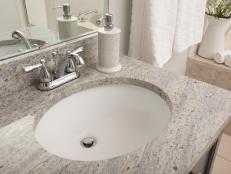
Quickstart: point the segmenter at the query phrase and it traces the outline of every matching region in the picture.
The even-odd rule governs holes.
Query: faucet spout
[[[90,11],[83,12],[78,15],[78,20],[79,18],[80,22],[84,22],[86,20],[85,17],[85,16],[93,13],[97,14],[98,12],[98,10],[88,10]]]
[[[17,39],[23,42],[27,49],[32,49],[33,47],[31,43],[29,41],[24,35],[21,31],[17,30],[14,30],[12,33],[12,38]]]

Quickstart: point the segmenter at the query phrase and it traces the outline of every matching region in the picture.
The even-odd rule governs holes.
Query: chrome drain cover
[[[87,148],[91,148],[95,146],[96,144],[96,139],[92,137],[89,137],[82,139],[80,143],[82,147]]]

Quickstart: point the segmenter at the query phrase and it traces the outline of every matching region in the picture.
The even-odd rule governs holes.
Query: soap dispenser
[[[104,27],[99,29],[98,32],[98,59],[96,65],[96,69],[101,72],[106,73],[113,73],[117,72],[121,70],[120,57],[120,37],[121,31],[119,28],[115,28],[113,25],[112,21],[113,19],[113,15],[109,13],[106,13],[104,18],[105,22],[105,23]]]
[[[55,7],[58,8],[62,8],[63,10],[63,16],[57,18],[58,23],[59,37],[62,41],[62,39],[66,39],[75,36],[77,33],[77,17],[75,17],[71,15],[71,11],[70,4],[64,4],[64,5],[60,7]]]

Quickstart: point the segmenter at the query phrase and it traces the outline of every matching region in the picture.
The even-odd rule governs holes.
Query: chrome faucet
[[[38,85],[38,89],[42,91],[48,91],[56,88],[63,85],[64,84],[80,77],[80,73],[77,70],[79,67],[84,65],[85,64],[84,60],[80,55],[80,53],[84,51],[83,47],[81,47],[79,48],[73,52],[69,52],[67,58],[67,62],[65,70],[64,75],[58,78],[55,78],[55,74],[53,74],[49,71],[47,67],[46,62],[44,59],[41,59],[39,64],[34,65],[30,66],[27,66],[23,68],[26,73],[31,72],[36,69],[40,69],[40,80]]]
[[[27,49],[32,49],[33,47],[33,46],[21,31],[17,30],[14,30],[12,33],[12,38],[15,39],[19,40],[23,42]]]
[[[83,12],[78,15],[78,20],[81,22],[87,21],[86,20],[85,16],[93,13],[97,14],[99,12],[96,10],[88,10],[90,11]]]

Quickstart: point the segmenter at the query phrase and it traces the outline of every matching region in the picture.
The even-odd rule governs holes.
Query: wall
[[[74,15],[78,15],[80,12],[84,12],[85,11],[97,9],[101,11],[102,11],[104,2],[103,0],[54,0],[55,2],[55,6],[59,6],[63,4],[68,3],[71,5],[72,11]],[[46,1],[50,1],[52,0],[48,0]]]
[[[21,26],[18,10],[17,1],[15,0],[3,0],[1,1],[0,10],[1,13],[0,18],[0,33],[6,32],[8,31],[12,31],[12,30],[20,28]]]
[[[109,8],[110,12],[114,15],[114,25],[117,27],[121,28],[122,31],[121,36],[121,53],[126,55],[128,54],[129,40],[130,32],[131,14],[132,4],[132,0],[110,0]]]
[[[188,54],[188,49],[180,53],[178,53],[172,56],[172,57],[169,62],[167,62],[164,66],[164,68],[172,72],[177,73],[183,75],[185,75],[186,71],[186,67]]]
[[[43,26],[41,27],[47,28],[48,26],[47,17],[46,19],[47,13],[46,15],[45,1],[43,0],[32,0],[34,1],[29,0],[25,0],[27,11],[28,16],[30,23],[30,24],[38,26]]]

